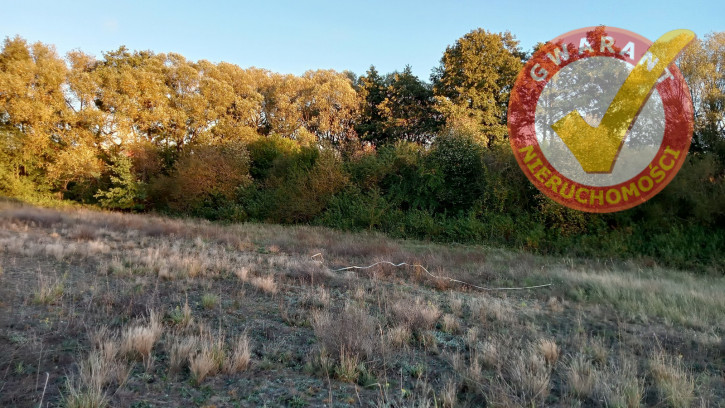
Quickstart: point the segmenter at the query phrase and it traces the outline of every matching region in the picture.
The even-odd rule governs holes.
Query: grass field
[[[0,406],[137,407],[166,406],[311,406],[493,406],[710,407],[725,406],[725,279],[630,262],[542,257],[481,246],[438,245],[420,241],[398,241],[371,234],[349,234],[321,228],[244,224],[226,226],[200,221],[74,209],[52,210],[5,202],[0,203]],[[449,278],[488,288],[552,285],[522,290],[483,290],[453,281]],[[394,267],[384,263],[367,269],[338,270],[352,265],[364,266],[383,261],[421,265]]]

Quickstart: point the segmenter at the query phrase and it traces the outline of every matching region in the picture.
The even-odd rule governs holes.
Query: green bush
[[[470,136],[444,134],[437,137],[427,157],[426,164],[430,171],[439,175],[434,193],[437,201],[436,211],[445,213],[456,214],[470,209],[480,201],[485,189],[485,175],[483,162],[484,148]]]
[[[121,210],[139,210],[143,209],[143,202],[146,197],[146,188],[145,183],[139,182],[132,170],[132,163],[130,158],[126,155],[122,153],[112,158],[109,170],[110,186],[104,190],[98,190],[94,197],[103,208]]]
[[[291,146],[274,138],[263,139],[250,147],[252,154],[252,168],[256,175],[253,186],[242,189],[237,197],[237,202],[245,208],[247,214],[256,219],[280,223],[308,222],[318,216],[328,205],[333,196],[345,187],[348,178],[343,170],[341,160],[333,150],[308,147]]]

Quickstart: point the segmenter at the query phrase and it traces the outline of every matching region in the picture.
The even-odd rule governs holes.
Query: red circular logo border
[[[646,169],[628,180],[612,186],[598,187],[577,183],[558,172],[546,159],[538,144],[535,128],[535,113],[538,99],[546,84],[560,69],[577,60],[595,56],[604,56],[622,59],[627,59],[616,51],[629,42],[634,43],[634,51],[629,62],[636,65],[653,42],[637,34],[623,29],[599,26],[582,28],[568,32],[541,46],[523,67],[511,92],[508,115],[509,138],[513,152],[520,167],[530,181],[548,197],[565,206],[586,212],[605,213],[625,210],[643,203],[658,193],[672,180],[683,164],[691,142],[693,127],[693,108],[688,87],[678,67],[673,63],[668,68],[671,77],[655,85],[662,99],[665,112],[665,127],[662,145]],[[546,55],[566,45],[570,58],[558,65]],[[614,38],[614,54],[600,44],[602,35]],[[593,51],[578,52],[582,37],[587,39]],[[547,71],[546,78],[540,81],[534,80],[532,70],[542,74],[542,69]]]

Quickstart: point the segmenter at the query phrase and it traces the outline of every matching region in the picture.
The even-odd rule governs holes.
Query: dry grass
[[[199,348],[200,341],[198,337],[194,336],[175,337],[171,341],[171,346],[169,350],[170,362],[169,367],[170,373],[178,373],[188,364],[192,356],[194,356]]]
[[[644,379],[639,377],[635,366],[635,363],[626,358],[622,358],[617,362],[613,361],[603,369],[597,371],[597,381],[595,387],[595,397],[604,402],[605,406],[633,408],[640,407],[645,392],[644,383]]]
[[[356,382],[360,374],[359,359],[359,354],[347,352],[343,346],[340,350],[339,364],[334,368],[336,378],[344,382]]]
[[[39,304],[50,304],[59,301],[63,294],[65,289],[63,279],[59,277],[51,277],[38,273],[37,282],[37,286],[33,294],[33,302]]]
[[[235,270],[235,275],[243,282],[247,282],[249,279],[249,273],[250,269],[247,267],[242,267],[240,268]]]
[[[275,281],[273,276],[266,276],[262,277],[255,277],[250,280],[250,284],[259,290],[265,293],[270,294],[276,294],[278,290],[277,285]]]
[[[319,308],[326,308],[330,306],[331,302],[331,296],[329,290],[328,290],[322,286],[317,286],[312,288],[306,288],[302,295],[301,303],[308,307]]]
[[[480,354],[478,352],[474,352],[469,355],[469,363],[466,368],[465,375],[464,375],[467,380],[471,381],[471,387],[478,387],[483,380],[483,376],[481,360]]]
[[[581,399],[589,398],[593,394],[596,377],[596,371],[591,361],[584,355],[578,352],[565,367],[566,379],[568,392],[572,395]]]
[[[235,373],[246,370],[249,366],[251,361],[251,350],[250,341],[248,335],[245,333],[236,338],[232,346],[232,350],[228,360],[225,365],[225,372],[230,373]]]
[[[462,317],[464,301],[464,299],[458,295],[451,291],[449,298],[449,305],[452,313],[458,317]]]
[[[537,402],[543,401],[550,393],[550,387],[551,371],[544,357],[538,349],[538,347],[531,345],[512,352],[510,363],[504,369],[516,395],[526,402],[527,405]]]
[[[407,346],[411,339],[412,334],[410,328],[405,325],[399,325],[393,327],[388,330],[387,336],[389,343],[393,346],[398,348]]]
[[[464,339],[466,346],[471,350],[475,349],[476,348],[478,344],[479,328],[477,327],[470,327],[466,332]]]
[[[512,322],[516,320],[516,314],[514,309],[505,300],[487,296],[485,294],[475,298],[471,307],[474,312],[480,319],[481,323],[486,324],[491,321],[494,322]]]
[[[109,405],[108,397],[102,389],[89,388],[87,387],[74,377],[68,377],[65,384],[66,392],[62,397],[62,404],[68,408],[103,408]]]
[[[182,308],[177,307],[171,313],[171,317],[173,322],[178,325],[182,327],[187,327],[191,325],[193,321],[192,311],[187,298]]]
[[[142,358],[148,370],[153,361],[151,353],[154,345],[161,336],[163,332],[163,327],[158,318],[158,314],[152,310],[149,314],[148,320],[143,323],[145,324],[136,325],[126,328],[122,333],[120,352],[133,358]]]
[[[223,333],[219,332],[216,336],[208,332],[203,334],[199,339],[199,343],[200,348],[199,352],[189,358],[189,368],[193,379],[196,384],[201,384],[205,378],[215,375],[222,371],[226,362],[228,366],[225,348],[225,339]]]
[[[660,406],[718,406],[725,398],[722,358],[725,280],[630,263],[548,258],[490,248],[436,245],[428,242],[393,241],[374,234],[347,234],[309,226],[286,227],[253,224],[219,225],[202,221],[86,211],[6,210],[0,202],[0,263],[3,268],[0,307],[5,318],[0,326],[0,370],[0,406],[37,406],[46,370],[51,377],[44,402],[52,406],[127,406],[141,400],[175,407],[187,403],[189,394],[200,404],[258,405],[467,406],[576,406],[637,407],[645,403]],[[556,282],[552,288],[517,292],[482,292],[449,283],[439,286],[415,268],[374,268],[368,271],[330,273],[343,266],[372,264],[376,260],[419,262],[433,271],[486,286],[514,286],[528,282]],[[127,323],[127,318],[166,308],[163,327],[160,314]],[[646,350],[657,337],[663,349],[648,358]],[[87,344],[82,333],[100,327]],[[138,359],[146,366],[131,370]],[[68,375],[67,385],[54,379]]]
[[[537,344],[538,349],[544,358],[547,364],[551,367],[555,365],[559,358],[560,349],[554,341],[550,339],[540,339]]]
[[[600,366],[605,365],[608,359],[609,355],[609,349],[603,344],[602,340],[598,338],[594,338],[589,340],[588,344],[586,345],[585,350],[591,359],[593,363],[594,363]]]
[[[451,408],[455,407],[458,401],[458,383],[453,379],[451,378],[445,381],[439,397],[441,403],[444,408]]]
[[[374,350],[381,345],[377,334],[377,325],[375,321],[365,310],[356,305],[348,304],[343,310],[335,312],[329,311],[315,312],[312,316],[312,325],[316,337],[325,348],[338,355],[344,349],[349,353],[358,354],[365,357],[372,355]]]
[[[497,337],[489,339],[482,343],[481,348],[481,358],[487,367],[495,369],[500,369],[503,363],[502,351],[502,344]]]
[[[689,407],[694,400],[695,382],[690,371],[683,366],[681,356],[676,358],[665,354],[662,350],[658,350],[650,359],[650,371],[656,385],[661,401],[674,408]]]
[[[443,330],[445,332],[454,334],[459,333],[461,328],[458,320],[455,315],[449,314],[444,314],[441,320],[441,327]]]
[[[723,288],[725,281],[722,277],[703,277],[684,272],[658,269],[633,273],[623,273],[619,271],[605,270],[594,271],[590,270],[551,268],[546,273],[553,278],[566,282],[572,295],[578,296],[580,288],[587,288],[587,301],[610,305],[626,313],[630,316],[641,318],[656,317],[665,319],[670,325],[675,324],[691,327],[705,328],[710,327],[725,327],[725,292]]]
[[[396,322],[406,325],[414,331],[420,331],[432,328],[441,316],[441,312],[438,306],[430,302],[426,302],[419,298],[412,300],[403,298],[395,301],[390,308],[393,317]]]
[[[208,310],[216,307],[219,301],[219,297],[218,296],[214,294],[207,293],[203,295],[202,294],[201,303],[203,308]]]
[[[110,335],[104,326],[91,336],[92,342],[92,348],[87,357],[79,362],[77,374],[67,377],[65,385],[67,391],[63,396],[63,405],[68,407],[87,408],[98,408],[107,406],[109,401],[107,390],[112,384],[117,389],[122,388],[129,378],[132,367],[127,364],[120,354],[120,348],[115,335]]]
[[[203,348],[201,352],[197,354],[190,359],[190,368],[195,384],[201,384],[208,375],[209,376],[216,374],[218,366],[210,349],[208,348]]]

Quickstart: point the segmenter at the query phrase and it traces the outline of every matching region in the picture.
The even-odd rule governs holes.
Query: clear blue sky
[[[58,1],[0,0],[0,37],[20,35],[28,40],[54,44],[61,55],[76,48],[101,58],[101,53],[125,45],[131,49],[179,53],[192,60],[228,61],[244,67],[255,66],[278,72],[300,74],[307,70],[320,68],[352,71],[361,75],[372,63],[384,74],[411,64],[414,73],[427,81],[432,68],[436,67],[445,48],[467,32],[479,27],[495,32],[510,30],[528,52],[537,41],[546,41],[571,29],[602,24],[631,30],[653,40],[668,30],[679,28],[691,29],[699,36],[715,31],[725,31],[725,1],[633,1],[621,2],[597,0],[592,2],[558,1],[483,1],[479,0],[401,1],[315,1],[311,0],[238,2],[188,1],[88,1],[64,2]]]

